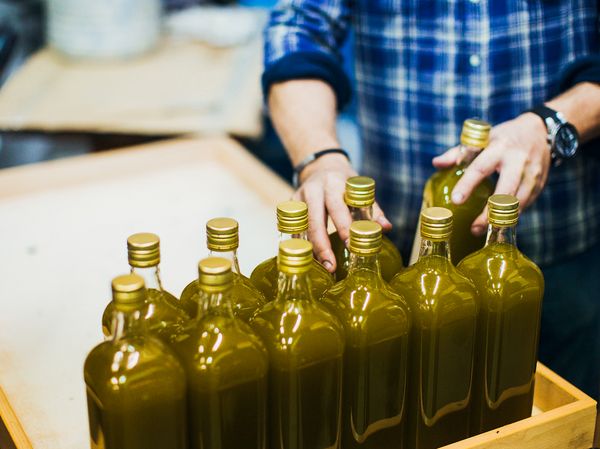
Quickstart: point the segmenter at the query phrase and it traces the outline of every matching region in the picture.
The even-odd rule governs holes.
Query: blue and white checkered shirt
[[[424,183],[433,171],[430,159],[457,144],[463,120],[478,116],[495,124],[514,118],[524,111],[551,98],[560,92],[561,75],[570,64],[583,57],[598,54],[598,3],[591,0],[281,0],[273,11],[266,32],[265,72],[262,80],[266,90],[273,82],[297,78],[321,78],[332,85],[341,104],[349,97],[349,83],[342,71],[339,50],[351,26],[355,30],[356,86],[364,156],[363,173],[376,178],[378,201],[395,226],[393,237],[405,256],[409,253],[418,219]],[[547,186],[534,204],[523,215],[519,225],[519,247],[538,263],[545,264],[582,252],[600,240],[600,149],[587,147],[575,158],[551,170]]]

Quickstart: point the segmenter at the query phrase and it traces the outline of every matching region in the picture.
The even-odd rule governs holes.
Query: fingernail
[[[461,193],[457,192],[452,194],[452,202],[456,204],[460,204],[463,200],[464,199],[464,195]]]
[[[347,239],[344,241],[344,244],[347,248],[349,245],[349,239]]]
[[[323,265],[326,270],[331,272],[333,268],[333,264],[329,261],[325,261],[324,260]]]
[[[484,228],[480,226],[474,226],[472,229],[472,233],[477,236],[481,236],[484,232]]]

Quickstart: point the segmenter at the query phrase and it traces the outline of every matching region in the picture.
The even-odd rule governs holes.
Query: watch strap
[[[309,155],[298,164],[294,167],[293,180],[293,184],[294,188],[299,188],[299,177],[302,171],[310,164],[321,157],[330,154],[341,154],[346,157],[349,161],[351,160],[349,154],[344,150],[340,148],[332,148],[318,151]]]

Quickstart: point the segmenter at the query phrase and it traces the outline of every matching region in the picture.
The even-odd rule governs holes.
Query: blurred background
[[[260,88],[260,77],[262,70],[262,30],[275,0],[105,0],[101,2],[74,0],[0,0],[0,168],[25,164],[180,136],[226,134],[239,141],[263,161],[286,179],[291,179],[291,166],[267,116]],[[355,104],[351,103],[340,116],[338,123],[341,141],[352,154],[355,163],[360,165],[359,137],[355,117]],[[346,70],[352,75],[351,35],[344,51]]]

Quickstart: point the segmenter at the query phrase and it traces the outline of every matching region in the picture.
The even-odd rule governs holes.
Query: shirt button
[[[473,67],[479,67],[481,64],[481,60],[480,56],[476,54],[472,54],[469,58],[469,64]]]

